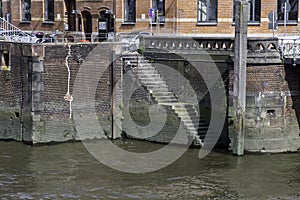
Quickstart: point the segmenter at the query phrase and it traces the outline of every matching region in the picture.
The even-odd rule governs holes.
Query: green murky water
[[[16,142],[0,142],[0,199],[129,199],[300,199],[300,154],[252,155],[247,155],[243,157],[235,157],[229,154],[213,152],[203,159],[198,159],[198,149],[189,149],[178,161],[163,169],[152,173],[142,174],[132,174],[124,173],[111,169],[100,163],[89,154],[81,143],[70,143],[48,146],[32,147]],[[158,144],[129,140],[115,142],[127,149],[137,151],[147,149],[154,149],[162,146]]]

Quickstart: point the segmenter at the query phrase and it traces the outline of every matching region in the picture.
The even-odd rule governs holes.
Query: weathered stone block
[[[262,138],[262,136],[260,132],[260,129],[258,128],[251,128],[247,126],[245,129],[245,140],[250,139],[258,139]]]
[[[43,72],[44,70],[44,66],[43,61],[38,61],[40,62],[33,62],[32,64],[32,68],[33,72]]]
[[[253,97],[247,96],[246,99],[246,110],[248,111],[249,108],[255,108],[256,104],[255,106],[255,98]]]
[[[259,151],[258,146],[258,139],[246,139],[244,142],[244,147],[246,151]]]
[[[284,134],[281,128],[261,128],[260,133],[261,131],[261,138],[262,140],[267,139],[279,139],[279,138],[283,139],[285,135]]]

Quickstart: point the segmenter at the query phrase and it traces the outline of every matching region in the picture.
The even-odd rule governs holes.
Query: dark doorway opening
[[[76,14],[74,13],[76,9],[76,5],[75,0],[65,0],[65,3],[67,12],[65,14],[67,17],[67,22],[65,22],[64,27],[65,31],[76,31]]]
[[[108,39],[108,35],[114,33],[114,22],[113,13],[109,10],[104,10],[99,13],[100,17],[98,23],[98,37],[99,41],[103,41]]]
[[[83,21],[82,26],[84,26],[80,28],[83,29],[80,31],[84,31],[85,36],[86,40],[91,41],[92,29],[92,18],[90,12],[86,11],[83,11],[82,14]]]

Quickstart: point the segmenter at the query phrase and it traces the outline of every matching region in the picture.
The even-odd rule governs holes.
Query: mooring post
[[[246,102],[246,75],[247,53],[247,23],[249,14],[248,5],[249,7],[248,1],[244,0],[236,0],[235,3],[235,49],[234,57],[235,55],[234,62],[234,103],[234,128],[233,145],[232,149],[234,154],[239,156],[244,154],[244,121]]]
[[[116,54],[115,50],[113,50],[112,49],[111,54],[110,75],[110,85],[111,103],[111,117],[110,115],[111,123],[111,138],[112,140],[116,139],[116,125],[114,122],[114,113],[116,109],[116,90],[113,89],[115,89],[116,81],[116,64],[115,62]]]

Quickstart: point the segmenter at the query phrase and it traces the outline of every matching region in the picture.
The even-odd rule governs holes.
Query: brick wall
[[[93,138],[99,136],[91,134],[79,138],[73,116],[69,119],[70,113],[70,102],[65,99],[68,89],[68,70],[66,66],[66,57],[69,56],[68,60],[68,64],[70,68],[70,81],[69,94],[73,96],[73,86],[80,67],[87,63],[92,66],[92,69],[100,69],[105,71],[96,84],[97,89],[94,95],[97,119],[104,130],[104,132],[110,136],[111,132],[111,77],[110,64],[111,50],[116,48],[110,44],[102,43],[100,47],[95,44],[75,44],[68,46],[67,44],[55,45],[37,45],[23,44],[1,43],[0,48],[1,49],[9,52],[11,71],[0,71],[0,82],[2,87],[0,87],[0,139],[11,139],[36,143],[56,141],[55,142],[86,138]],[[120,77],[122,65],[119,57],[116,56],[114,77],[116,82]],[[84,107],[79,112],[87,116],[91,113],[91,109],[89,102],[85,102]],[[120,91],[117,92],[115,101],[120,103],[121,99]],[[91,81],[91,75],[88,75],[87,83]],[[95,120],[88,117],[87,120]]]
[[[27,76],[29,69],[30,58],[26,56],[22,57],[20,55],[26,51],[26,48],[21,44],[1,43],[0,46],[1,52],[2,50],[1,57],[4,53],[9,55],[9,62],[4,64],[9,65],[10,69],[9,71],[0,71],[0,85],[1,83],[0,92],[0,139],[12,139],[22,141],[20,140],[28,141],[27,133],[31,128],[22,122],[27,122],[26,115],[28,110],[30,97],[28,91],[29,84]]]
[[[111,50],[113,47],[108,44],[101,44],[101,47],[89,44],[78,44],[69,46],[63,45],[52,45],[46,47],[43,61],[43,70],[41,73],[41,79],[43,83],[43,90],[40,97],[41,99],[42,110],[37,112],[38,119],[37,122],[37,130],[34,138],[36,142],[63,141],[77,139],[100,137],[99,135],[93,135],[93,133],[86,131],[86,135],[78,135],[76,127],[74,123],[73,118],[69,118],[70,112],[70,102],[65,99],[68,89],[68,71],[65,63],[67,55],[69,55],[68,62],[70,69],[70,95],[73,95],[73,86],[80,67],[85,67],[85,65],[94,65],[95,73],[99,73],[102,69],[104,72],[100,78],[95,95],[96,106],[95,104],[97,117],[101,126],[106,134],[111,134],[110,118],[111,106],[111,84],[110,79],[111,73],[109,65],[110,63]],[[93,110],[87,99],[80,111],[75,110],[85,116],[89,116]],[[88,121],[93,120],[88,117],[86,118],[86,130],[90,130],[88,126]],[[116,70],[116,76],[120,77],[120,69]],[[119,63],[116,68],[121,68],[120,63]],[[102,58],[107,58],[104,60],[98,60]],[[102,55],[99,57],[95,56],[97,55]],[[83,93],[86,91],[78,91]],[[86,75],[91,77],[91,74]],[[83,64],[80,62],[84,60]],[[89,82],[90,78],[86,80]]]
[[[300,83],[299,79],[300,75],[300,71],[299,67],[278,65],[271,65],[267,66],[247,66],[247,96],[246,105],[245,128],[245,149],[249,151],[267,151],[271,152],[296,151],[300,148],[300,106],[299,102],[300,98]],[[233,70],[230,73],[230,85],[232,90],[233,78]],[[234,129],[230,129],[231,134]]]

